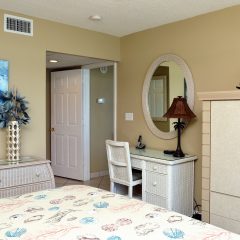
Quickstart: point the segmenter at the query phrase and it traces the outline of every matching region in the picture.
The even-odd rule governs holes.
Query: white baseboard
[[[109,171],[108,170],[104,170],[104,171],[95,172],[91,172],[90,175],[91,179],[93,178],[102,177],[100,176],[105,176],[109,175]]]

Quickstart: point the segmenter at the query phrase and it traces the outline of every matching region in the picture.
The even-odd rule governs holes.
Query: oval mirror
[[[175,138],[177,134],[172,123],[177,119],[168,119],[161,117],[166,113],[172,102],[174,98],[178,96],[182,96],[186,98],[189,106],[192,110],[194,105],[194,85],[191,73],[187,65],[184,60],[177,56],[172,54],[167,54],[160,57],[153,62],[148,71],[146,75],[143,88],[142,99],[142,105],[145,119],[150,130],[157,136],[163,139],[170,139]]]

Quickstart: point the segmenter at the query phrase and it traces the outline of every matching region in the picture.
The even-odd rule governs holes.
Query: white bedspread
[[[240,239],[240,236],[202,222],[195,220],[183,215],[137,200],[131,199],[102,190],[82,185],[74,185],[61,188],[32,193],[13,198],[4,199],[0,199],[0,240],[4,239],[39,240],[103,240],[132,240],[136,239],[149,240],[181,239],[198,240],[223,240]]]

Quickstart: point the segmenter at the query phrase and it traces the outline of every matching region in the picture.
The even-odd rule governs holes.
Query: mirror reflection
[[[183,72],[179,65],[173,61],[165,61],[160,64],[156,69],[153,74],[150,83],[148,95],[148,105],[152,120],[155,126],[160,130],[164,132],[174,131],[173,123],[177,119],[169,119],[161,117],[166,113],[172,102],[174,97],[181,96],[187,98],[187,90],[186,83]]]

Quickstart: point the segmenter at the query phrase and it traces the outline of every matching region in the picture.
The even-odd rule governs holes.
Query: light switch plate
[[[133,121],[133,113],[125,113],[125,120],[128,121]]]

